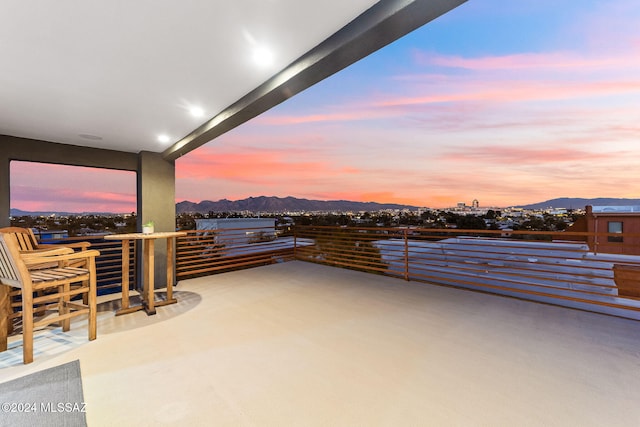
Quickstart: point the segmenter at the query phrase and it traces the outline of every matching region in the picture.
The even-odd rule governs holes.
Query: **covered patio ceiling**
[[[327,0],[320,2],[292,0],[192,1],[82,1],[10,0],[3,6],[3,23],[0,27],[0,101],[0,134],[45,141],[134,153],[145,151],[162,153],[165,160],[171,161],[250,119],[454,8],[467,0]]]

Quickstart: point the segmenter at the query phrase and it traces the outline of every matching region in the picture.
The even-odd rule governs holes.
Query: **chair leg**
[[[64,285],[59,285],[57,288],[57,292],[59,296],[57,298],[57,302],[58,308],[57,306],[57,311],[60,315],[64,313],[64,303],[63,298],[64,297],[60,296],[64,290]],[[61,328],[65,328],[64,327],[63,321],[59,321],[58,324]]]
[[[10,332],[9,330],[9,326],[11,322],[9,319],[9,315],[11,312],[11,308],[9,292],[9,286],[5,285],[0,285],[0,351],[7,351],[7,337]]]
[[[13,334],[13,317],[8,317],[15,312],[13,304],[14,302],[14,297],[12,294],[12,290],[7,286],[6,286],[7,292],[6,299],[7,297],[6,305],[6,309],[7,317],[6,321],[7,335]],[[4,287],[5,285],[1,285]]]
[[[88,329],[89,327],[88,336],[88,340],[95,340],[97,336],[97,288],[96,279],[95,275],[91,275],[89,280],[88,301],[89,310]]]
[[[65,294],[60,300],[61,305],[59,311],[60,315],[66,314],[70,311],[66,302],[70,301],[70,297],[68,294],[71,288],[70,283],[66,283],[62,286],[62,290]],[[61,322],[62,329],[65,333],[70,330],[70,319],[68,318]]]
[[[83,293],[82,296],[83,303],[84,305],[88,305],[88,295],[87,293]],[[83,288],[84,286],[89,287],[89,285],[88,281],[86,281],[82,283]]]
[[[33,362],[33,330],[34,326],[33,321],[33,293],[29,290],[23,293],[22,298],[22,311],[23,333],[23,362],[26,364]]]

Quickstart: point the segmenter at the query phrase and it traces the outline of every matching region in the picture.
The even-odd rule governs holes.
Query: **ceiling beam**
[[[382,0],[366,11],[340,30],[258,87],[225,109],[163,152],[163,157],[170,161],[174,160],[255,117],[324,79],[341,70],[458,6],[468,0]]]

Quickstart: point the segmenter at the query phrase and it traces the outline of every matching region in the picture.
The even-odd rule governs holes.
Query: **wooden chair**
[[[32,229],[19,227],[5,227],[0,229],[0,233],[9,233],[16,237],[20,250],[24,252],[37,252],[48,251],[58,248],[69,248],[82,251],[87,250],[92,244],[88,242],[71,242],[63,244],[43,244],[39,243]],[[18,317],[20,304],[21,289],[13,289],[9,294],[10,303],[13,310],[13,314],[8,319],[7,329],[9,334],[13,332],[13,319]],[[52,268],[56,268],[57,262],[39,265],[31,265],[29,269]],[[68,264],[73,267],[82,265],[83,260],[78,260],[79,265]],[[83,297],[83,303],[88,304],[86,293]],[[34,309],[34,313],[38,313],[42,310]],[[42,295],[42,290],[39,295]]]
[[[95,340],[97,333],[96,278],[95,259],[100,253],[94,249],[76,252],[68,248],[56,248],[49,251],[21,252],[17,237],[11,233],[0,233],[0,285],[21,289],[22,298],[21,307],[23,342],[23,359],[25,364],[33,362],[33,336],[35,328],[59,322],[64,332],[70,330],[70,319],[77,316],[88,315],[88,339]],[[0,309],[0,351],[7,348],[7,327],[1,327],[8,319],[10,310],[7,303],[7,288],[0,292]],[[46,309],[55,311],[55,315],[48,316],[34,323],[34,306],[46,303]],[[72,301],[73,296],[87,295],[88,305],[76,300]],[[56,265],[52,268],[29,269],[33,266]],[[33,295],[39,291],[46,291],[39,295]],[[72,288],[72,284],[80,285]]]

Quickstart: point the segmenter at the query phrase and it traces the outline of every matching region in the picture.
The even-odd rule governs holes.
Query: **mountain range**
[[[350,211],[375,211],[389,209],[409,209],[416,210],[418,207],[408,205],[396,204],[387,204],[371,202],[358,202],[341,200],[327,201],[313,200],[290,197],[279,198],[275,197],[260,196],[234,201],[224,199],[217,201],[209,201],[207,200],[197,203],[186,201],[177,203],[176,208],[177,213],[199,212],[204,213],[211,212],[236,212],[240,211],[263,212],[330,211],[337,211],[341,212]]]
[[[525,209],[540,209],[555,208],[578,209],[584,209],[586,205],[599,206],[636,206],[640,205],[640,199],[614,198],[594,198],[590,199],[582,198],[574,198],[564,197],[548,200],[543,202],[526,205],[516,206]]]
[[[387,209],[407,209],[416,210],[420,208],[416,206],[397,204],[384,204],[372,202],[357,202],[341,200],[333,201],[326,201],[302,199],[291,197],[284,198],[262,196],[233,201],[225,199],[217,201],[204,201],[197,203],[186,201],[176,204],[178,213],[198,212],[202,213],[213,212],[231,212],[244,211],[259,212],[332,211],[356,211],[375,211]],[[608,198],[594,198],[592,199],[563,197],[527,205],[514,206],[525,209],[543,209],[552,208],[583,209],[587,205],[599,206],[608,205],[640,205],[640,199]]]

